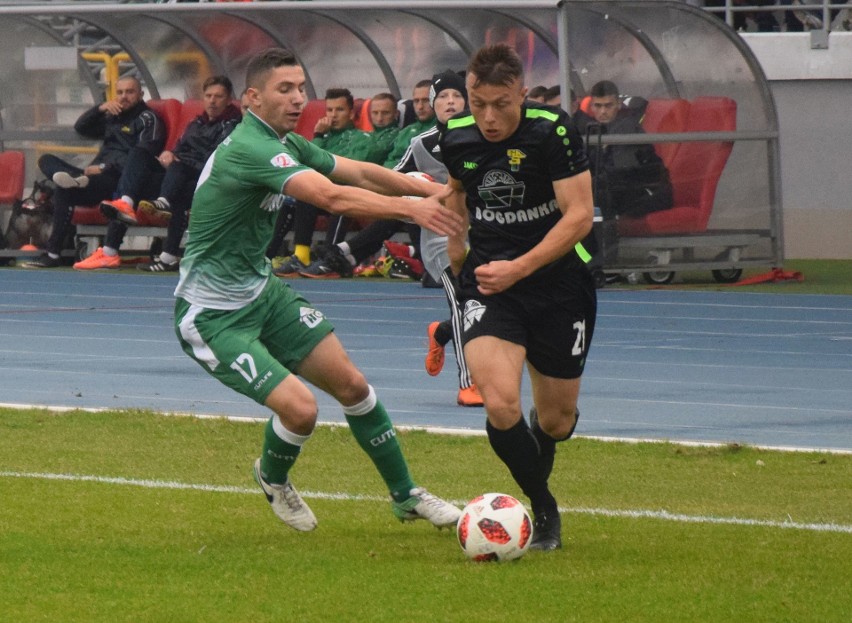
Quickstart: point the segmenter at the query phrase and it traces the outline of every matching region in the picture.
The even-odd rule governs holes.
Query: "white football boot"
[[[258,457],[254,465],[254,476],[267,498],[276,516],[287,525],[298,531],[310,531],[315,529],[317,525],[317,520],[314,514],[289,481],[282,484],[274,484],[266,482],[261,475],[260,461]]]

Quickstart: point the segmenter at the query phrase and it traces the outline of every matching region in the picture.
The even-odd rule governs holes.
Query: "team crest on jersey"
[[[486,310],[485,306],[475,300],[468,300],[465,305],[463,312],[463,327],[464,331],[470,330],[474,324],[481,320]]]
[[[272,158],[270,162],[274,167],[283,168],[292,167],[298,164],[289,154],[282,152]]]
[[[508,149],[507,152],[508,160],[510,167],[511,171],[515,172],[519,171],[523,159],[527,157],[525,153],[518,149]]]
[[[307,307],[300,307],[300,321],[310,328],[314,328],[320,324],[324,317],[324,315],[318,310]]]
[[[477,188],[479,195],[485,203],[488,210],[499,210],[508,208],[514,205],[522,205],[525,189],[524,183],[519,183],[507,172],[500,170],[492,170],[485,174],[481,185]]]

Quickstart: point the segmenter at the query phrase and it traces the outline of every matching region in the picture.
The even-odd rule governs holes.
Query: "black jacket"
[[[211,121],[206,112],[195,118],[185,130],[174,150],[175,156],[183,163],[201,172],[210,155],[224,138],[228,136],[241,119],[242,115],[236,106],[230,104],[219,117]]]
[[[587,142],[587,150],[594,179],[595,203],[602,210],[604,217],[611,218],[617,215],[639,216],[655,211],[667,209],[673,207],[673,194],[669,174],[663,162],[651,144],[623,145],[599,145],[599,136],[606,134],[629,134],[644,133],[641,123],[645,106],[637,109],[623,107],[615,119],[607,124],[601,124],[580,110],[574,116],[575,123]]]
[[[101,147],[91,164],[105,164],[104,172],[119,175],[125,164],[128,152],[134,147],[143,148],[155,157],[159,155],[164,146],[166,138],[166,128],[159,116],[141,100],[137,105],[116,116],[100,111],[97,105],[85,112],[77,121],[74,127],[77,132],[87,138],[102,140]]]

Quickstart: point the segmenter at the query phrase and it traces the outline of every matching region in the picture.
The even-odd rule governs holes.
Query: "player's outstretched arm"
[[[458,275],[460,271],[466,255],[466,249],[467,231],[469,227],[469,216],[466,207],[466,196],[462,183],[450,176],[447,185],[449,193],[444,200],[444,204],[452,211],[461,217],[463,221],[463,227],[457,235],[449,236],[447,250],[453,274]]]
[[[335,168],[330,176],[333,181],[362,188],[385,195],[424,197],[437,194],[443,190],[443,186],[417,177],[405,175],[399,172],[371,163],[357,161],[335,155]]]
[[[306,202],[333,213],[358,218],[410,220],[440,235],[450,235],[461,229],[462,223],[459,217],[441,204],[441,194],[444,190],[443,186],[420,180],[385,169],[389,175],[401,178],[398,182],[398,192],[410,195],[426,195],[432,190],[438,193],[424,198],[412,200],[399,196],[387,196],[354,185],[342,186],[334,183],[316,171],[306,171],[293,176],[287,182],[283,192],[299,200]],[[349,176],[335,177],[348,182],[358,178]]]

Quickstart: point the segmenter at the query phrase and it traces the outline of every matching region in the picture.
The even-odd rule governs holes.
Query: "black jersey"
[[[553,182],[588,170],[588,161],[582,140],[568,113],[556,108],[524,105],[519,127],[511,137],[496,143],[487,141],[481,134],[469,112],[460,113],[451,119],[440,141],[442,156],[451,176],[462,183],[466,192],[470,224],[469,236],[471,249],[468,259],[474,266],[497,260],[512,260],[524,254],[538,244],[562,216],[554,194]],[[584,264],[573,249],[554,264],[565,265]]]

